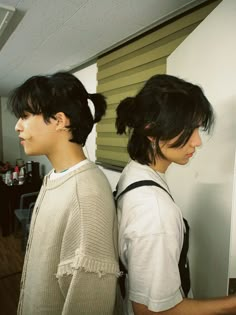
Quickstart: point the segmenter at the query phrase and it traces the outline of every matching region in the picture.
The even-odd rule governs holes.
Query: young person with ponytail
[[[117,248],[117,227],[114,201],[110,186],[105,176],[97,166],[86,158],[83,150],[86,140],[94,125],[105,114],[106,106],[105,98],[100,94],[89,94],[81,82],[74,75],[67,73],[58,73],[48,76],[35,76],[29,79],[14,91],[9,98],[9,106],[18,119],[15,128],[19,135],[20,141],[27,155],[45,155],[54,167],[45,177],[33,212],[21,283],[21,290],[18,311],[18,315],[78,315],[110,315],[115,314],[115,304],[117,281],[119,270]],[[88,104],[89,98],[93,103],[95,110],[94,118],[91,113]]]
[[[187,164],[198,148],[202,144],[199,129],[209,132],[214,122],[214,116],[212,108],[200,87],[170,75],[155,75],[149,79],[135,97],[129,97],[120,102],[117,108],[116,128],[118,134],[129,133],[128,150],[131,160],[123,170],[118,184],[117,199],[118,222],[119,228],[119,251],[121,261],[127,272],[124,306],[124,315],[152,315],[156,314],[165,315],[225,315],[236,314],[236,296],[207,300],[195,300],[191,298],[190,280],[187,255],[189,227],[178,206],[173,199],[164,174],[172,162],[181,165]],[[145,181],[139,186],[140,181]],[[133,188],[127,191],[129,186]]]

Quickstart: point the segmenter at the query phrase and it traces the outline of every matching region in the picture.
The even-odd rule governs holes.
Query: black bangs
[[[191,92],[189,96],[194,102],[192,100],[191,110],[186,110],[186,106],[190,106],[186,103],[182,108],[183,112],[180,111],[180,115],[182,116],[182,129],[177,129],[173,135],[172,133],[172,138],[176,137],[176,136],[180,135],[176,141],[170,146],[174,148],[184,146],[187,142],[196,128],[202,128],[203,131],[209,133],[214,124],[214,115],[213,110],[209,102],[198,87],[194,87]],[[176,126],[180,127],[177,122]],[[188,101],[188,97],[185,101]]]
[[[47,78],[39,76],[35,76],[28,80],[22,85],[14,90],[9,97],[8,102],[8,106],[12,113],[18,118],[24,118],[27,112],[31,113],[35,115],[42,113],[42,109],[45,105],[45,99],[42,94],[42,90],[40,90],[39,85],[46,84]]]
[[[138,124],[137,122],[135,131],[141,135],[155,137],[157,141],[168,141],[178,136],[177,140],[169,147],[175,148],[184,146],[187,142],[195,129],[201,127],[203,131],[208,131],[209,133],[214,121],[214,115],[212,107],[200,88],[186,83],[185,89],[179,88],[178,90],[170,88],[168,92],[159,91],[159,87],[152,90],[152,94],[147,94],[148,90],[141,94],[137,100],[137,108],[142,102],[145,106],[139,120],[141,127],[137,128]],[[136,122],[135,117],[137,110],[133,115],[133,121]]]

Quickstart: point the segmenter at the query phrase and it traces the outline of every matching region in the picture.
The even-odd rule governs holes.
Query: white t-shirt
[[[75,170],[83,166],[84,165],[89,163],[89,160],[86,159],[82,161],[63,171],[58,173],[55,172],[55,170],[51,172],[50,176],[50,180],[58,179],[58,178],[63,176],[69,173],[70,172]]]
[[[167,310],[173,307],[182,301],[181,287],[181,283],[178,266],[179,259],[183,243],[184,225],[181,211],[166,192],[155,186],[143,186],[130,191],[122,196],[118,201],[119,243],[119,254],[124,265],[128,271],[128,275],[126,283],[127,290],[126,291],[125,314],[129,315],[133,315],[132,306],[130,300],[147,306],[149,310],[155,312]],[[164,175],[156,172],[147,165],[142,165],[132,160],[124,169],[120,178],[118,194],[124,190],[129,185],[134,182],[141,180],[154,180],[168,190]]]

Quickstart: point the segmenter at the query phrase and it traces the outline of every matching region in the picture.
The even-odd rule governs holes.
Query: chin
[[[182,165],[184,165],[188,164],[189,160],[185,161],[181,161],[176,164]]]
[[[33,156],[42,155],[40,153],[33,151],[29,150],[25,150],[25,154],[28,155]]]

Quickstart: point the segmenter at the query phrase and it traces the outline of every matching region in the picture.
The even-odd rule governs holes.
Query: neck
[[[171,163],[170,161],[158,158],[157,157],[155,163],[152,163],[148,165],[154,170],[161,173],[165,173]]]
[[[47,156],[51,163],[56,173],[59,173],[65,171],[71,167],[86,159],[86,157],[81,146],[77,144],[73,143],[71,143],[71,145],[64,148],[58,152],[58,150],[55,154],[51,154]]]

